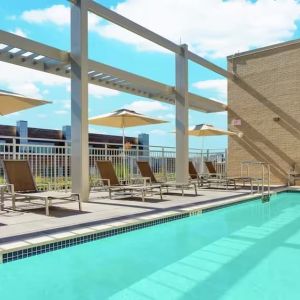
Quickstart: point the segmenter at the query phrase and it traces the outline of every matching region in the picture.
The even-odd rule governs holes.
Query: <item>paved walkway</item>
[[[192,190],[187,191],[184,197],[177,191],[164,195],[164,200],[160,200],[158,195],[147,197],[143,203],[140,198],[127,198],[123,196],[117,200],[111,200],[107,198],[107,193],[99,192],[91,192],[89,203],[83,203],[83,211],[79,213],[77,203],[59,203],[53,202],[54,206],[50,208],[50,216],[45,216],[45,210],[43,206],[39,206],[31,203],[17,202],[17,211],[11,211],[11,202],[5,201],[5,210],[0,212],[0,244],[36,236],[68,230],[75,229],[86,226],[105,224],[113,222],[124,222],[128,219],[145,217],[154,214],[170,211],[175,211],[179,209],[190,208],[197,206],[202,209],[218,205],[222,205],[237,201],[237,199],[250,194],[248,190],[243,189],[237,190],[207,190],[203,189],[198,191],[198,196],[194,196]]]

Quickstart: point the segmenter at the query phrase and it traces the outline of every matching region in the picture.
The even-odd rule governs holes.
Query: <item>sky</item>
[[[226,56],[248,50],[293,39],[300,38],[300,0],[261,0],[255,1],[235,0],[96,0],[101,4],[152,30],[178,44],[188,43],[189,49],[226,69]],[[89,58],[131,72],[174,86],[175,82],[175,59],[174,54],[96,16],[89,13]],[[52,101],[52,104],[1,117],[1,124],[14,125],[19,120],[28,120],[29,127],[36,127],[58,129],[70,124],[70,80],[60,77],[0,62],[0,89],[11,91],[34,97]],[[0,29],[64,50],[70,51],[70,3],[65,0],[12,0],[8,1],[0,0]],[[149,133],[151,145],[175,146],[174,130],[175,126],[175,107],[156,101],[96,86],[89,85],[89,117],[113,111],[120,108],[125,108],[170,121],[166,124],[131,128],[126,129],[126,135],[136,136],[140,133]],[[200,66],[189,62],[189,91],[227,104],[227,84],[226,79]],[[225,112],[209,114],[189,110],[189,126],[205,123],[214,125],[221,128],[227,128],[227,116]],[[189,140],[190,147],[220,149],[226,147],[227,137],[211,137],[204,140],[192,136]],[[113,128],[90,126],[90,132],[120,135],[120,130]]]

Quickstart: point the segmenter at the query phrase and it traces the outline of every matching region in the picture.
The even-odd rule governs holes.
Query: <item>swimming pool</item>
[[[286,192],[272,196],[270,202],[264,203],[257,200],[212,211],[196,216],[147,228],[28,258],[0,265],[0,297],[5,300],[16,299],[46,300],[55,299],[209,299],[298,299],[300,294],[300,266],[300,193]]]

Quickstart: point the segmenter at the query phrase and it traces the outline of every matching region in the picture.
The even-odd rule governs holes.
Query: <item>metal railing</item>
[[[4,137],[0,136],[0,159],[28,159],[37,183],[50,183],[55,186],[61,183],[71,185],[71,142],[66,140],[40,139],[36,139],[30,138],[26,140],[16,137]],[[154,172],[158,177],[171,178],[175,176],[175,164],[176,150],[174,147],[152,146],[132,145],[123,152],[122,145],[118,144],[96,143],[91,143],[89,147],[89,170],[91,182],[99,177],[95,162],[102,159],[110,160],[113,162],[117,175],[122,179],[128,179],[139,175],[136,163],[139,160],[148,160]],[[226,150],[214,149],[189,149],[189,156],[194,165],[199,172],[207,172],[204,162],[208,160],[213,162],[218,173],[226,174]],[[4,181],[4,174],[1,164],[0,169],[0,179]]]

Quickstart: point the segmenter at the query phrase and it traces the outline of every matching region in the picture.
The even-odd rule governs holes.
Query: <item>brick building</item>
[[[18,121],[16,126],[0,125],[0,141],[2,144],[7,143],[11,143],[13,137],[17,137],[16,142],[17,143],[21,142],[23,144],[37,144],[50,145],[63,146],[65,142],[71,139],[71,126],[63,126],[62,130],[47,129],[37,128],[28,127],[28,121]],[[121,147],[122,141],[122,136],[109,135],[103,134],[89,133],[89,141],[91,147],[103,147],[103,143],[112,144],[108,147],[115,148]],[[149,146],[149,138],[147,134],[140,134],[138,138],[132,137],[126,137],[124,141],[133,145],[140,145]],[[120,144],[118,145],[112,145],[114,144]]]
[[[271,180],[273,184],[287,184],[287,171],[296,163],[300,164],[300,40],[296,40],[233,55],[228,57],[228,70],[235,72],[237,76],[236,81],[228,81],[228,125],[231,130],[243,132],[243,137],[230,137],[228,153],[228,175],[238,175],[240,171],[240,162],[246,160],[268,161],[271,165]]]

